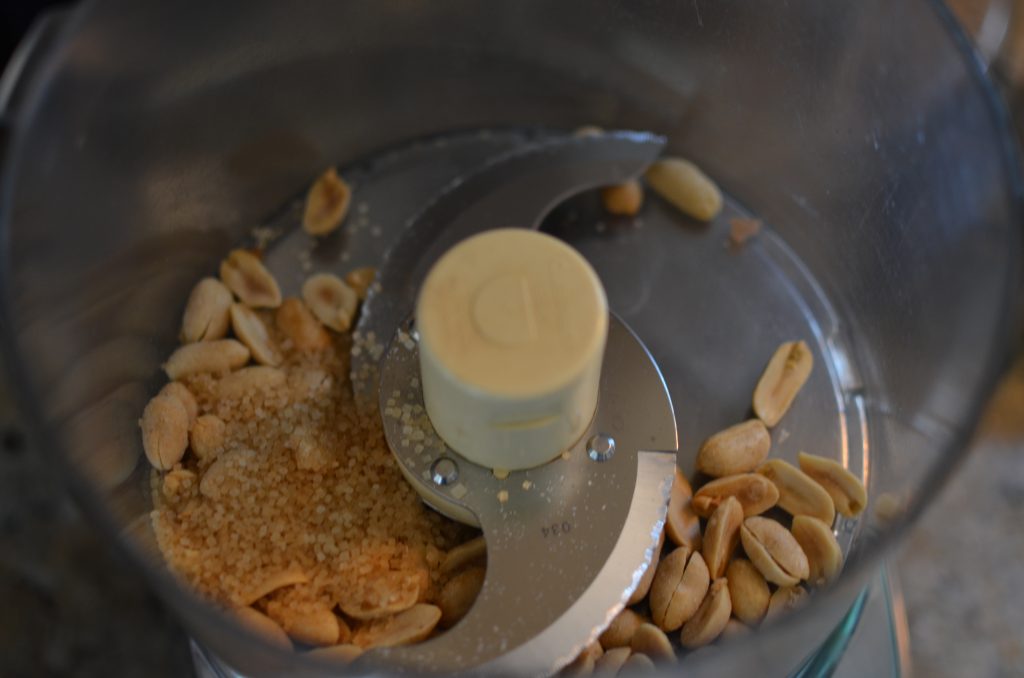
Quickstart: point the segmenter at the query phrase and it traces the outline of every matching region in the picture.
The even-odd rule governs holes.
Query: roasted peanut
[[[654,549],[650,563],[641,578],[636,588],[628,600],[627,605],[633,605],[641,601],[648,593],[660,560],[661,552],[664,542],[664,530],[660,536],[657,546]]]
[[[629,658],[632,652],[631,648],[627,646],[613,648],[604,652],[602,656],[595,661],[594,670],[596,674],[607,676],[614,676],[618,674]]]
[[[277,366],[282,362],[283,358],[276,344],[271,338],[269,332],[261,319],[253,310],[242,304],[235,303],[230,307],[230,312],[232,328],[236,337],[249,348],[252,358],[258,363],[269,366]]]
[[[758,417],[769,427],[774,427],[787,412],[795,397],[809,377],[813,366],[813,355],[805,341],[792,341],[781,344],[770,360],[755,389],[753,396],[753,408]]]
[[[229,309],[233,299],[231,291],[217,279],[209,277],[201,280],[193,289],[187,301],[182,321],[181,340],[186,343],[224,338],[229,326]]]
[[[165,385],[157,395],[165,395],[177,398],[185,408],[188,415],[189,427],[193,427],[198,415],[198,404],[194,396],[185,385],[179,382],[174,381]]]
[[[243,368],[224,377],[217,382],[216,391],[219,398],[223,400],[230,400],[241,399],[258,391],[265,391],[280,387],[285,383],[285,373],[278,368],[265,366],[251,366]]]
[[[624,183],[602,188],[600,193],[603,206],[608,213],[620,216],[634,216],[639,213],[643,203],[643,188],[638,180],[630,180]]]
[[[738,558],[729,563],[726,573],[732,605],[732,612],[740,621],[750,626],[756,626],[764,617],[767,611],[770,597],[769,587],[765,579],[758,569],[748,559]]]
[[[324,273],[314,275],[307,279],[302,288],[302,297],[312,312],[325,326],[338,332],[344,332],[350,329],[359,302],[357,293],[335,275]]]
[[[651,674],[656,672],[656,668],[653,661],[648,656],[638,653],[632,653],[624,663],[620,672],[621,675],[630,675]]]
[[[234,448],[220,455],[208,468],[200,480],[200,493],[210,499],[217,501],[224,497],[225,493],[229,491],[232,485],[236,485],[238,472],[254,462],[256,454],[253,450],[245,448]]]
[[[778,589],[772,594],[765,619],[770,620],[788,612],[796,607],[803,602],[807,595],[806,591],[801,586],[795,586],[791,587],[782,587]]]
[[[675,473],[675,477],[671,491],[670,500],[666,519],[665,530],[668,537],[675,545],[688,548],[693,552],[701,549],[701,538],[699,517],[695,514],[691,506],[693,491],[687,479],[677,466]]]
[[[441,564],[440,569],[442,574],[452,573],[468,565],[485,562],[486,556],[486,544],[483,536],[479,536],[455,547],[448,552]]]
[[[830,527],[817,518],[802,515],[794,517],[791,529],[792,534],[807,557],[809,568],[808,581],[815,585],[821,585],[832,581],[840,572],[842,565],[842,551]]]
[[[336,169],[332,167],[326,170],[311,186],[307,194],[303,217],[303,228],[309,235],[320,236],[328,234],[337,229],[344,219],[348,211],[352,193],[350,187],[337,173]]]
[[[660,560],[649,591],[649,601],[653,623],[663,630],[669,631],[674,629],[666,627],[666,615],[673,596],[682,579],[690,552],[687,547],[681,547],[673,550]]]
[[[360,620],[374,620],[398,614],[413,608],[419,600],[423,585],[422,578],[414,573],[406,573],[399,571],[389,571],[379,577],[388,585],[374,588],[367,592],[356,592],[339,602],[339,607],[349,617]],[[389,592],[386,598],[381,598],[379,593],[381,589]]]
[[[728,496],[712,514],[708,521],[704,535],[702,553],[711,578],[718,579],[724,574],[729,560],[738,543],[740,528],[743,521],[743,510],[741,504],[735,497]]]
[[[727,581],[723,578],[719,578],[712,583],[704,600],[695,614],[683,627],[680,634],[680,641],[683,647],[693,649],[709,644],[719,636],[727,624],[731,614],[731,601]]]
[[[767,458],[771,444],[771,439],[767,429],[759,419],[752,419],[732,426],[709,437],[701,446],[697,456],[696,465],[698,470],[713,477],[723,477],[752,471]]]
[[[691,162],[680,158],[664,158],[652,164],[645,174],[646,180],[655,191],[685,214],[701,221],[709,221],[715,218],[721,210],[723,201],[721,193],[713,181]]]
[[[265,573],[261,573],[261,577],[257,580],[251,580],[247,582],[250,586],[246,592],[235,602],[243,606],[249,606],[273,592],[285,587],[308,583],[310,579],[301,568],[293,566],[283,569]]]
[[[674,551],[659,564],[659,569],[651,588],[649,599],[653,622],[667,632],[675,631],[696,612],[705,595],[710,584],[710,576],[703,558],[699,552],[689,553],[684,547]]]
[[[289,608],[277,601],[271,601],[267,606],[267,615],[279,624],[292,639],[304,644],[318,646],[327,646],[337,644],[341,633],[339,619],[330,609],[320,608],[300,611]]]
[[[834,521],[835,509],[831,496],[821,486],[805,473],[782,459],[770,459],[760,466],[757,472],[770,480],[778,488],[779,497],[777,505],[792,516],[809,515],[817,518],[829,525]]]
[[[643,623],[638,627],[631,640],[630,646],[633,652],[643,654],[658,662],[667,662],[674,663],[676,659],[671,643],[663,631],[653,624]]]
[[[727,623],[720,636],[723,639],[733,638],[749,634],[752,630],[747,625],[735,618],[731,618]]]
[[[346,664],[350,663],[360,656],[364,651],[361,647],[351,644],[341,644],[332,646],[314,649],[306,653],[306,656],[312,657],[318,659],[335,661],[341,663]]]
[[[602,646],[606,651],[615,648],[628,647],[636,630],[644,621],[643,617],[630,608],[625,608],[614,618],[605,631],[601,634],[599,639]]]
[[[848,517],[855,517],[863,511],[867,503],[867,494],[863,483],[850,471],[834,460],[799,452],[798,459],[801,470],[821,485],[832,498],[835,508],[842,514]]]
[[[483,585],[486,572],[483,567],[472,567],[458,574],[447,582],[442,589],[438,597],[437,603],[442,613],[439,625],[443,628],[449,628],[461,620],[470,609],[475,601]]]
[[[427,604],[417,604],[393,616],[372,621],[356,630],[353,636],[353,643],[363,648],[399,646],[418,642],[426,638],[437,625],[442,614],[438,607]]]
[[[588,676],[594,673],[596,662],[604,653],[600,645],[595,641],[586,646],[574,660],[560,671],[558,675],[564,677],[579,677]]]
[[[282,304],[277,310],[275,320],[278,327],[299,350],[305,352],[320,351],[326,349],[330,346],[330,337],[323,325],[316,318],[302,300],[297,298],[289,298],[284,300]]]
[[[249,250],[236,249],[230,252],[227,258],[221,262],[219,274],[222,281],[242,302],[251,308],[275,308],[280,305],[282,298],[278,284],[271,274],[264,266],[259,257]]]
[[[771,519],[755,516],[746,519],[740,531],[744,549],[751,561],[768,581],[781,586],[792,586],[809,576],[809,566],[807,558],[799,544],[790,532],[779,523]]]
[[[709,517],[727,497],[733,497],[738,500],[742,508],[744,516],[758,515],[775,505],[779,498],[779,491],[772,482],[762,475],[751,473],[743,473],[717,479],[702,486],[694,496],[691,504],[695,513],[702,517]]]
[[[740,248],[749,240],[755,237],[760,231],[762,227],[762,222],[757,219],[737,217],[730,220],[729,244],[735,248]]]
[[[189,435],[190,446],[194,454],[203,461],[212,459],[221,449],[224,443],[226,432],[226,424],[220,419],[213,415],[204,415],[197,418]]]
[[[289,637],[281,627],[269,617],[250,607],[244,607],[233,611],[233,615],[241,625],[273,645],[289,650],[293,647]]]
[[[192,471],[178,467],[179,468],[173,468],[164,475],[163,482],[161,490],[163,495],[168,501],[172,503],[180,500],[193,486],[197,485],[198,479],[197,475]]]
[[[344,278],[344,282],[356,292],[360,301],[365,300],[369,289],[375,279],[377,271],[372,267],[362,267],[353,270],[347,273]]]
[[[164,365],[165,372],[172,381],[203,372],[218,373],[228,372],[245,364],[250,358],[249,349],[239,342],[231,339],[221,339],[185,345],[175,350]]]
[[[151,465],[158,470],[165,471],[169,469],[181,460],[188,445],[188,429],[189,423],[187,410],[178,398],[167,395],[158,395],[149,402],[144,410],[140,423],[144,452]]]

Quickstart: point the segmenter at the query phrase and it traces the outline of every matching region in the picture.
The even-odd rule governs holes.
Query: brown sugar
[[[273,618],[339,609],[363,611],[357,619],[346,617],[354,629],[363,621],[435,599],[443,581],[439,566],[447,550],[473,536],[474,532],[431,511],[404,479],[386,443],[378,414],[356,407],[348,374],[350,335],[333,335],[328,350],[300,352],[277,328],[268,311],[259,312],[281,350],[283,379],[276,378],[239,393],[237,389],[218,389],[225,377],[203,372],[183,380],[198,402],[200,415],[212,415],[224,423],[222,440],[200,457],[190,450],[168,475],[153,471],[153,525],[160,548],[170,568],[206,598],[231,608],[253,603]]]

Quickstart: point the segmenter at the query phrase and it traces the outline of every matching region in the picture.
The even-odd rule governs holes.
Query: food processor
[[[338,675],[345,669],[273,648],[230,622],[170,577],[147,535],[148,487],[136,422],[175,343],[181,306],[192,285],[238,243],[263,245],[287,295],[312,268],[382,266],[381,286],[360,323],[373,324],[408,287],[388,285],[388,263],[411,251],[406,271],[428,264],[428,244],[455,243],[457,216],[492,193],[577,154],[594,177],[534,182],[522,196],[553,193],[537,203],[501,202],[490,224],[477,212],[469,227],[534,226],[574,247],[597,272],[612,312],[604,374],[611,383],[619,376],[608,360],[622,358],[622,383],[651,382],[642,391],[660,396],[669,431],[647,446],[621,438],[610,464],[678,446],[678,465],[691,476],[699,441],[748,414],[752,386],[778,343],[803,337],[820,359],[803,395],[773,434],[776,455],[793,460],[801,450],[837,459],[866,483],[870,505],[860,520],[841,519],[834,527],[848,558],[840,580],[778,623],[682,660],[693,674],[828,672],[856,627],[881,556],[951,474],[1012,345],[1020,310],[1020,176],[1007,118],[962,36],[941,4],[923,1],[835,7],[800,1],[776,8],[748,3],[454,2],[184,4],[88,3],[36,27],[3,79],[4,337],[29,414],[74,493],[102,527],[124,545],[195,639],[196,667],[210,675]],[[698,162],[728,196],[723,213],[706,226],[686,219],[652,194],[636,219],[607,216],[590,189],[637,173],[610,161],[616,139],[635,147],[656,138],[667,152]],[[355,187],[355,216],[343,234],[312,247],[297,228],[305,186],[331,164]],[[388,397],[381,384],[409,377],[416,342],[393,341],[386,331],[361,387]],[[759,236],[739,248],[728,245],[729,220],[749,216],[765,223]],[[609,443],[587,435],[570,465],[599,470]],[[567,660],[588,637],[575,625],[544,640]],[[609,399],[623,431],[658,409]],[[609,130],[593,138],[571,134],[584,123]],[[486,619],[499,642],[505,620],[494,610]],[[398,308],[390,316],[399,331],[414,331]],[[557,147],[546,163],[519,159]],[[511,673],[536,668],[524,661],[500,666]],[[637,544],[641,573],[651,544]],[[624,175],[605,177],[596,168],[611,166]]]

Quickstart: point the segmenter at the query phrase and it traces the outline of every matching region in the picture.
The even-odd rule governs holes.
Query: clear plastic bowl
[[[320,169],[422,136],[462,129],[527,125],[571,129],[585,123],[666,133],[672,151],[697,161],[744,208],[765,221],[785,250],[789,278],[814,281],[801,298],[828,300],[813,311],[837,396],[836,453],[868,482],[872,504],[860,523],[847,566],[838,584],[781,623],[691,663],[688,671],[731,674],[751,665],[772,676],[795,670],[856,612],[855,601],[878,560],[955,469],[981,409],[1007,358],[1020,315],[1021,183],[1006,116],[964,37],[939,2],[862,3],[638,2],[595,0],[488,2],[385,1],[370,3],[179,3],[91,2],[40,26],[16,57],[0,89],[3,106],[4,339],[27,410],[75,495],[112,537],[143,527],[149,502],[135,420],[161,379],[158,367],[175,342],[181,304],[192,284],[255,225],[299,193]],[[321,667],[274,650],[237,629],[181,588],[138,542],[118,537],[195,638],[230,664],[253,674],[315,675]],[[638,327],[670,375],[678,350]],[[699,406],[705,435],[728,417],[710,405]]]

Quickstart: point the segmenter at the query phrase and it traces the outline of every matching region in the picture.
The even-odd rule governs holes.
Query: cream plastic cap
[[[527,229],[498,229],[468,238],[449,250],[431,269],[420,291],[416,312],[423,395],[427,413],[436,431],[449,446],[473,462],[490,468],[514,470],[534,467],[552,459],[581,438],[596,409],[602,360],[608,327],[607,297],[595,272],[579,253],[556,238]]]

